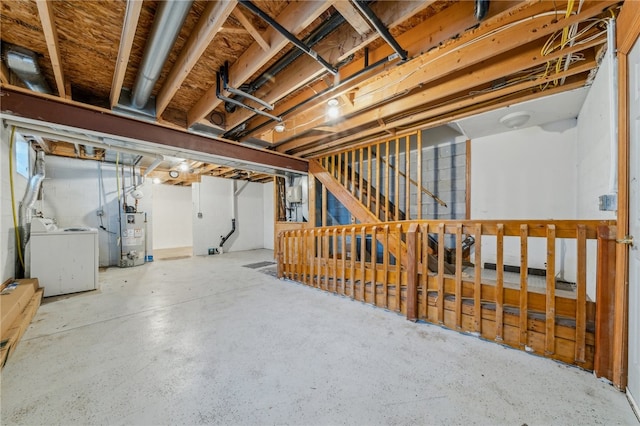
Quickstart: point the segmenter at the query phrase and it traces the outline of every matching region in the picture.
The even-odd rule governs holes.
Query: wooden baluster
[[[372,196],[372,187],[371,183],[372,177],[372,163],[371,146],[368,146],[367,149],[367,201],[366,205],[369,210],[371,210]]]
[[[423,312],[423,318],[426,320],[428,317],[428,281],[429,277],[428,272],[428,257],[429,253],[428,238],[428,233],[429,225],[424,223],[421,227],[420,235],[422,244],[422,276],[421,280]]]
[[[342,246],[341,253],[341,294],[346,296],[346,263],[347,259],[346,250],[346,228],[341,229],[341,248]]]
[[[411,220],[410,195],[411,191],[410,172],[410,138],[408,135],[405,139],[405,205],[405,220]]]
[[[333,228],[333,241],[332,245],[333,249],[333,254],[332,258],[333,262],[333,275],[332,279],[333,283],[333,292],[337,294],[337,289],[338,285],[337,281],[338,277],[338,237],[337,228]]]
[[[350,254],[351,252],[350,267],[350,275],[351,279],[350,282],[351,286],[350,293],[351,299],[355,299],[355,276],[356,254],[356,247],[357,249],[356,240],[356,228],[352,226],[350,233],[351,241]]]
[[[355,149],[351,151],[351,195],[356,196],[356,151]]]
[[[327,189],[325,185],[323,183],[322,188],[322,202],[321,206],[322,210],[321,217],[322,215],[322,227],[326,227],[327,225]]]
[[[437,273],[438,293],[437,299],[438,319],[439,323],[444,325],[444,300],[445,296],[444,277],[445,267],[444,269],[445,259],[445,225],[441,222],[438,226],[438,269]]]
[[[384,247],[383,256],[383,289],[384,307],[387,308],[389,307],[388,298],[389,298],[388,289],[389,263],[389,225],[385,225],[383,229],[383,243]]]
[[[547,265],[546,288],[546,320],[545,351],[547,355],[555,353],[555,238],[556,230],[554,225],[547,225]]]
[[[386,141],[385,144],[386,149],[385,154],[384,174],[385,176],[385,190],[384,194],[385,198],[385,221],[389,222],[390,194],[390,160],[389,156],[390,148],[390,141]]]
[[[400,153],[399,149],[400,145],[400,140],[396,138],[395,143],[395,157],[394,161],[395,169],[395,198],[394,196],[395,204],[395,211],[394,220],[400,220],[400,213],[399,206],[400,194],[399,181],[400,177],[399,172],[399,157]]]
[[[310,256],[311,256],[309,264],[309,285],[313,287],[315,286],[315,273],[314,268],[316,260],[316,246],[315,229],[310,229]]]
[[[456,264],[455,287],[455,299],[456,321],[456,329],[462,329],[462,256],[463,258],[462,249],[462,224],[458,223],[456,226]]]
[[[330,244],[331,232],[328,228],[325,233],[323,260],[325,265],[325,290],[330,292],[330,285],[329,281],[330,277],[330,265],[331,265],[329,260],[330,256]]]
[[[371,240],[371,254],[370,252],[371,259],[370,266],[371,264],[372,276],[371,290],[372,296],[372,302],[374,306],[377,306],[377,265],[378,261],[377,256],[377,239],[378,227],[374,225],[372,229]]]
[[[496,252],[497,256],[496,267],[496,286],[495,290],[496,294],[495,296],[496,300],[496,312],[495,316],[496,326],[496,334],[495,341],[503,341],[504,315],[504,254],[504,224],[497,224],[496,229]]]
[[[416,163],[417,171],[417,181],[418,185],[417,190],[417,216],[418,220],[422,220],[422,131],[418,131],[416,134],[417,140],[417,165]]]
[[[342,163],[343,165],[342,158],[342,153],[338,153],[336,157],[337,157],[337,175],[336,177],[339,183],[343,184],[342,179]],[[344,186],[346,186],[346,182],[345,181]]]
[[[577,230],[577,283],[576,317],[575,362],[585,362],[586,354],[585,346],[586,328],[586,266],[587,268],[586,257],[587,248],[586,241],[586,229],[585,225],[578,225]]]
[[[378,143],[376,147],[376,156],[375,179],[375,188],[376,192],[375,207],[375,214],[377,218],[382,219],[380,204],[381,183],[382,181],[380,175],[381,168],[380,166],[381,162],[380,143]]]
[[[322,288],[322,271],[323,251],[324,247],[323,241],[322,230],[318,230],[317,237],[317,245],[318,243],[317,251],[317,288],[320,289]]]
[[[360,261],[361,283],[361,301],[366,303],[366,261],[366,227],[363,225],[361,229],[361,240]]]
[[[358,170],[359,176],[359,201],[364,204],[363,188],[364,190],[364,182],[363,178],[364,172],[363,167],[364,149],[360,147],[359,154]]]
[[[301,230],[296,230],[294,238],[294,251],[295,271],[296,281],[302,282],[302,259],[301,238]]]
[[[475,240],[474,245],[475,249],[474,290],[474,322],[475,330],[478,334],[482,334],[482,257],[481,253],[482,235],[482,224],[478,223],[475,226],[475,232],[474,236]]]
[[[397,312],[401,313],[401,298],[402,276],[402,249],[401,251],[402,243],[402,225],[398,224],[396,227],[396,267],[397,273],[396,296],[396,308]]]
[[[407,320],[413,321],[417,321],[418,317],[418,271],[419,255],[418,251],[419,247],[418,242],[418,231],[419,227],[417,223],[412,223],[410,226],[406,236],[407,246],[407,275],[406,298],[406,314]]]
[[[528,225],[523,223],[520,227],[520,279],[520,319],[519,323],[520,331],[520,345],[524,350],[528,345]]]

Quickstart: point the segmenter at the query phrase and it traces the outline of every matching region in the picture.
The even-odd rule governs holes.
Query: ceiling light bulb
[[[189,169],[189,165],[186,163],[181,163],[179,167],[181,171],[188,171]]]
[[[336,107],[340,104],[339,103],[337,99],[330,99],[327,104],[328,104],[329,107]]]
[[[154,184],[160,184],[161,182],[160,178],[154,178],[153,181]]]
[[[336,106],[330,106],[327,111],[327,116],[332,119],[338,118],[340,114],[340,111],[338,107]]]
[[[512,129],[520,128],[521,127],[528,122],[531,117],[531,113],[524,111],[520,111],[518,112],[511,113],[504,116],[500,119],[500,123],[509,128]]]
[[[279,123],[274,126],[274,130],[279,133],[281,133],[285,131],[285,124],[283,123]]]

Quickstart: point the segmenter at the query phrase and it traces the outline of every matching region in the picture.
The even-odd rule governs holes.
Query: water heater
[[[121,242],[121,252],[120,267],[131,267],[141,265],[145,263],[145,227],[146,229],[145,213],[124,213],[122,217],[123,222],[121,226],[122,231]]]

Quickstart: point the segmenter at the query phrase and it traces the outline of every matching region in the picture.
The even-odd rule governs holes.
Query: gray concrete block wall
[[[424,219],[465,219],[466,211],[466,141],[443,145],[423,147],[422,162],[423,186],[446,203],[448,207],[443,207],[430,197],[423,193],[422,200],[422,214]],[[417,188],[412,191],[412,206],[417,202]],[[412,154],[417,160],[417,155]],[[416,217],[415,212],[411,216]]]

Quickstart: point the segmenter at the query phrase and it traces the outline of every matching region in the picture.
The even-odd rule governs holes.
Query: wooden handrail
[[[420,320],[479,335],[486,339],[582,367],[608,378],[613,374],[610,352],[611,285],[615,260],[615,221],[601,220],[467,220],[463,221],[411,220],[398,222],[378,222],[374,224],[356,224],[282,231],[278,235],[278,276],[403,314],[411,321]],[[596,303],[587,299],[587,240],[598,240],[596,259]],[[576,264],[555,263],[557,242],[560,238],[575,240]],[[464,273],[462,234],[471,234],[476,238],[475,271]],[[520,241],[516,250],[519,257],[520,277],[506,272],[503,267],[508,257],[506,238]],[[495,244],[497,269],[492,277],[482,271],[481,246]],[[451,235],[457,240],[455,271],[444,269],[444,242]],[[533,254],[546,262],[546,279],[530,280],[529,268]],[[439,243],[437,271],[428,271],[429,237],[436,234]],[[559,288],[556,273],[562,269],[576,273],[575,290]],[[546,249],[542,252],[532,245],[531,239],[546,240]]]

